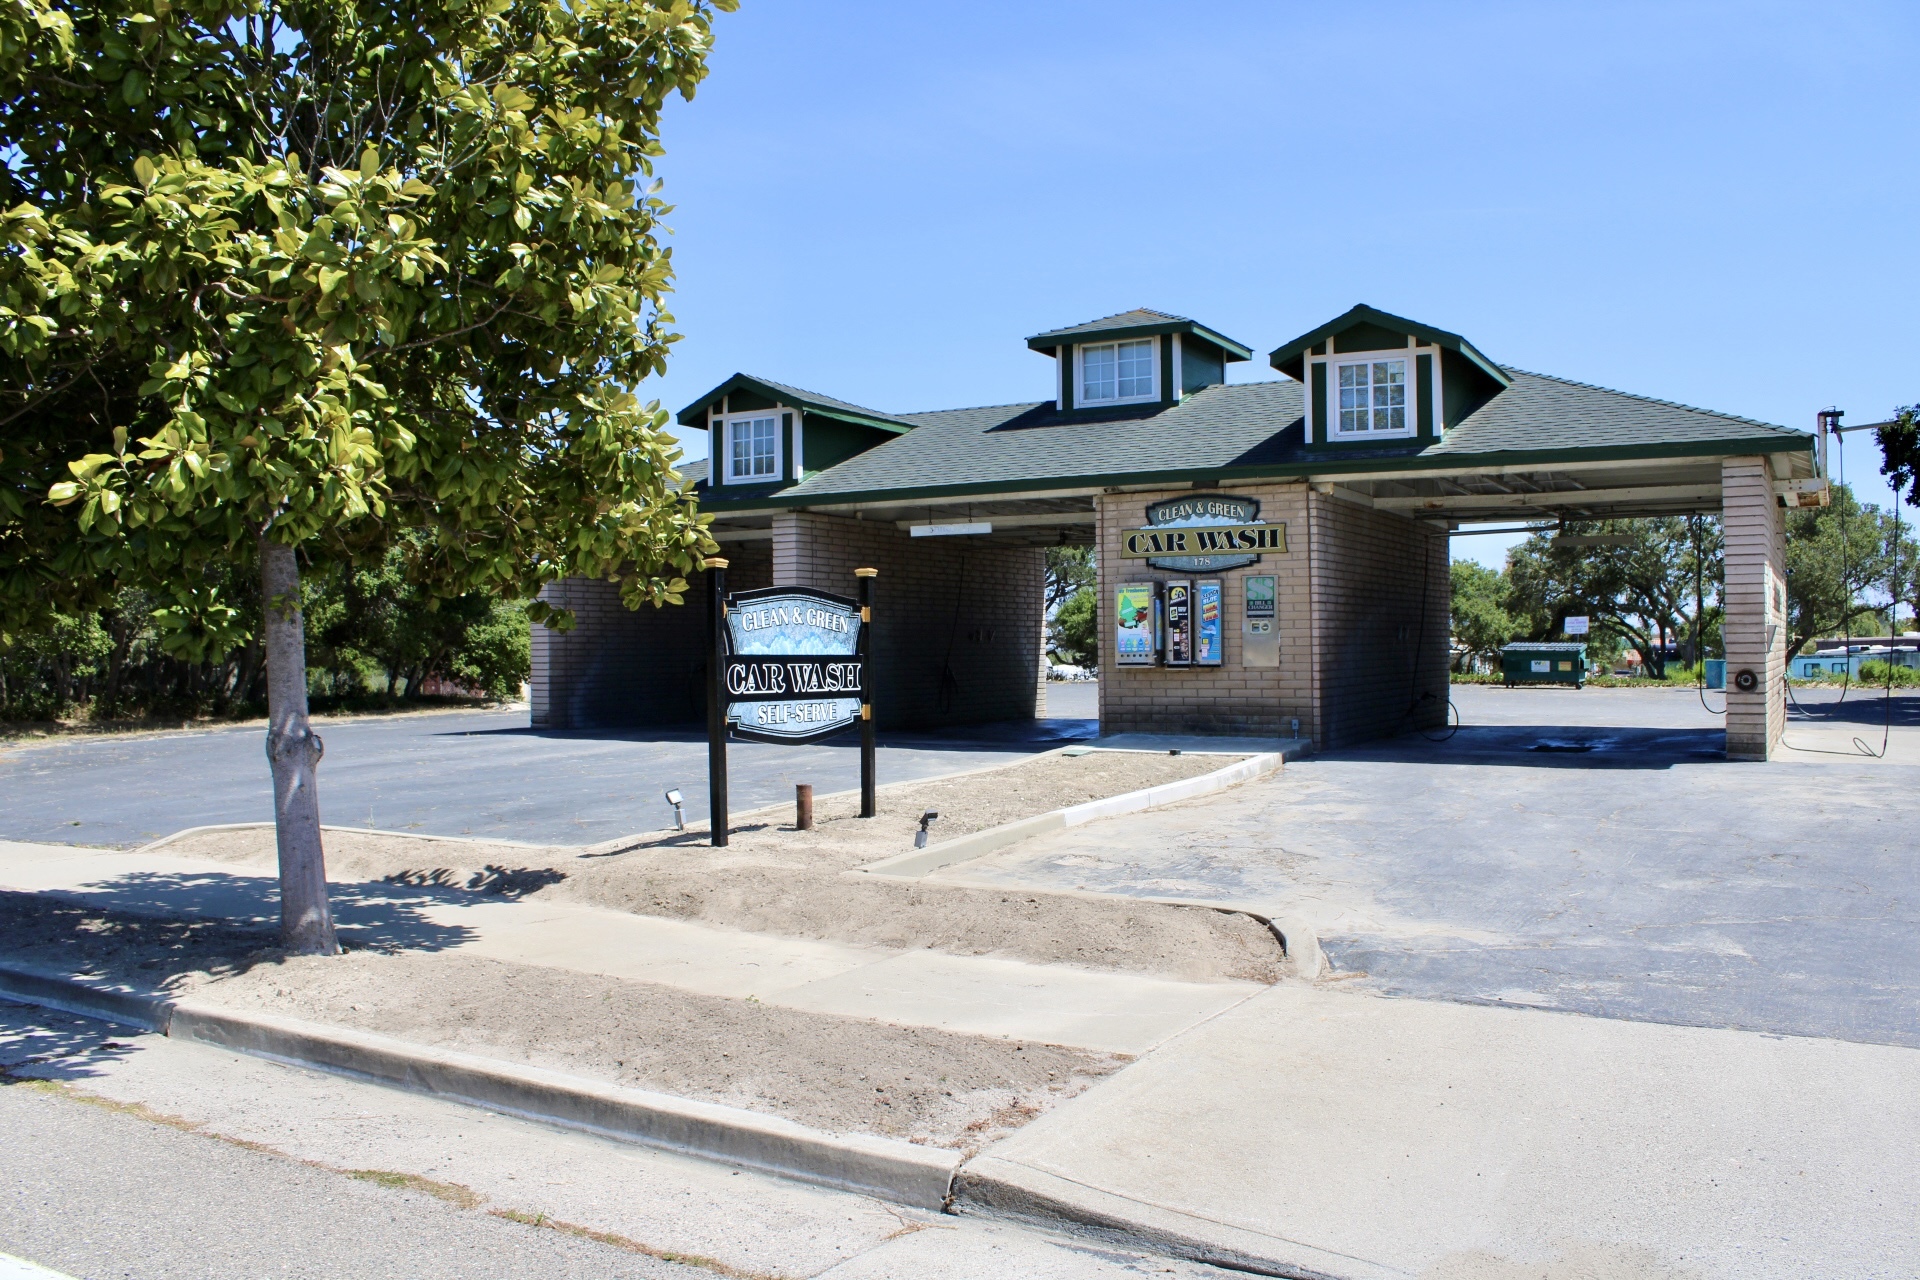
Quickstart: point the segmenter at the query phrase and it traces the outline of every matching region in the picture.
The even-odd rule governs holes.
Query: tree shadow
[[[1666,770],[1678,765],[1725,762],[1725,730],[1555,725],[1464,725],[1455,730],[1431,730],[1319,753],[1316,758],[1327,760],[1462,765],[1494,764],[1554,769],[1599,770]]]
[[[89,1078],[103,1074],[104,1065],[138,1051],[142,1033],[102,1021],[0,999],[0,1087],[35,1080],[62,1081]]]
[[[448,868],[405,870],[383,877],[382,883],[419,888],[451,888],[469,892],[516,899],[560,883],[568,878],[567,873],[553,868],[509,868],[489,863],[480,871],[468,873]]]
[[[0,893],[0,899],[25,900],[35,905],[28,911],[13,910],[0,934],[0,944],[9,954],[43,950],[32,941],[37,937],[55,953],[47,958],[98,956],[128,969],[127,976],[149,986],[172,976],[205,970],[209,961],[244,956],[278,947],[279,897],[276,878],[237,872],[131,872],[79,887],[26,894]],[[329,884],[329,896],[342,946],[437,952],[472,940],[474,929],[430,918],[431,907],[471,903],[468,891],[440,886],[349,882]],[[85,918],[87,910],[99,915],[98,921]]]

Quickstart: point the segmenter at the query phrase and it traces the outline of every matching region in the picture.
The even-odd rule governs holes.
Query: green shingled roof
[[[1169,407],[1137,406],[1098,415],[1057,413],[1051,401],[891,415],[914,429],[773,495],[752,497],[753,505],[786,505],[1074,488],[1149,481],[1302,476],[1334,467],[1342,471],[1448,469],[1476,464],[1542,465],[1578,459],[1598,460],[1795,451],[1810,448],[1811,435],[1773,425],[1512,369],[1502,369],[1511,384],[1431,445],[1384,444],[1376,450],[1310,448],[1304,441],[1302,385],[1291,381],[1210,386]],[[723,491],[705,496],[716,507],[728,506]]]
[[[709,408],[724,397],[743,389],[752,390],[770,399],[802,409],[896,433],[908,430],[912,425],[899,417],[770,380],[740,373],[736,374],[679,412],[676,420],[683,426],[704,427]]]
[[[1114,340],[1178,333],[1198,337],[1221,348],[1228,363],[1251,358],[1251,348],[1190,319],[1145,308],[1131,310],[1084,323],[1031,336],[1026,340],[1030,349],[1050,354],[1057,348],[1087,339]]]

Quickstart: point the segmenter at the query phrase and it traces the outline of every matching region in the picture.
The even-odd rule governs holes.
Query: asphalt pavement
[[[532,730],[527,710],[411,713],[316,722],[327,751],[318,775],[322,821],[334,825],[572,845],[671,827],[674,813],[662,794],[678,787],[690,822],[707,817],[705,734],[683,730]],[[0,748],[0,839],[132,848],[191,826],[273,820],[262,725],[153,734],[106,735]],[[928,734],[882,734],[876,760],[881,784],[994,766],[1096,735],[1095,712],[1090,684],[1050,694],[1056,718]],[[858,736],[847,735],[800,748],[737,741],[729,746],[730,808],[735,813],[792,799],[795,783],[810,783],[818,796],[859,786]]]
[[[1726,762],[1716,694],[1704,706],[1695,691],[1455,688],[1464,728],[1453,734],[1418,734],[1291,762],[1281,775],[1194,803],[1072,828],[940,874],[945,877],[1125,894],[1258,902],[1313,924],[1335,972],[1356,990],[1920,1047],[1920,861],[1912,856],[1920,820],[1920,765],[1902,763],[1920,737],[1920,697],[1838,699],[1837,691],[1801,691],[1787,740],[1827,747],[1766,764]],[[1885,731],[1895,750],[1878,760],[1851,746],[1855,736],[1877,749]]]

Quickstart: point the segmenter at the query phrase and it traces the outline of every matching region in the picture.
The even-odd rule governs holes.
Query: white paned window
[[[779,415],[768,413],[732,417],[727,420],[728,452],[727,480],[737,482],[774,479],[778,476],[779,440]]]
[[[1152,338],[1080,347],[1081,379],[1079,403],[1088,406],[1155,399],[1158,395],[1155,361],[1156,347]]]
[[[1375,359],[1360,362],[1340,363],[1336,366],[1337,407],[1336,434],[1342,436],[1411,434],[1413,425],[1408,413],[1407,390],[1407,359]]]

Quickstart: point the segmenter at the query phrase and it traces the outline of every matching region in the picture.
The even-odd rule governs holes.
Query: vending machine
[[[1193,661],[1195,665],[1222,665],[1224,656],[1224,596],[1223,583],[1219,580],[1201,580],[1194,583],[1193,605],[1194,613],[1194,650]]]
[[[1166,665],[1182,667],[1194,665],[1194,628],[1193,583],[1187,580],[1168,580],[1163,586],[1166,629],[1164,653]]]
[[[1152,666],[1158,664],[1161,645],[1161,601],[1158,584],[1153,582],[1118,583],[1115,589],[1114,625],[1115,629],[1115,662],[1121,666]]]
[[[1277,613],[1276,577],[1271,575],[1252,575],[1243,579],[1245,594],[1243,625],[1242,664],[1248,667],[1276,667],[1280,665]]]

